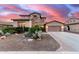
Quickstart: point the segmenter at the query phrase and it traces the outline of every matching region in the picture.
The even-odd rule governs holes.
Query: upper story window
[[[72,21],[75,22],[75,19]]]
[[[70,19],[68,23],[70,24],[71,23],[79,23],[79,20],[77,19]]]
[[[33,17],[37,17],[37,15],[33,15]]]

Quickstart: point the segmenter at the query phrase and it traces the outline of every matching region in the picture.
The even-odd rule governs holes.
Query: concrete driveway
[[[48,32],[48,34],[50,34],[60,45],[61,47],[56,51],[60,51],[73,52],[79,52],[79,34],[70,33],[66,32]]]

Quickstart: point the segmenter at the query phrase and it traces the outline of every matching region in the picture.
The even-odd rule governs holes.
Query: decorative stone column
[[[48,32],[48,27],[47,24],[45,30],[46,28],[46,32]]]
[[[61,30],[63,33],[64,29],[64,25],[61,26]]]

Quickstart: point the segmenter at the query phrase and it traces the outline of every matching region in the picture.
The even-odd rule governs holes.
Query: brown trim
[[[29,15],[20,15],[18,16],[25,17],[29,17]]]
[[[12,25],[4,24],[0,24],[0,25],[7,26],[14,26]]]
[[[65,24],[68,25],[72,25],[79,24],[79,23],[73,23],[69,24]]]
[[[46,17],[41,17],[41,19],[46,19]]]
[[[79,20],[79,18],[68,18],[71,19],[75,19]]]
[[[30,21],[30,19],[11,19],[14,21]]]
[[[53,22],[57,22],[65,25],[66,24],[55,20],[53,21],[51,21],[44,24],[48,24]]]
[[[34,12],[28,15],[37,14],[41,16],[41,14],[37,12]]]
[[[34,14],[38,14],[40,17],[41,19],[41,13],[35,12],[32,13],[28,15],[30,16]]]

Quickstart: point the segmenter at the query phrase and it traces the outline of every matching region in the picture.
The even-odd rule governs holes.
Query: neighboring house
[[[12,19],[14,23],[14,25],[12,26],[17,27],[31,27],[35,25],[37,25],[44,26],[44,22],[46,19],[46,17],[41,17],[43,16],[39,13],[35,12],[33,13],[32,13],[28,15],[19,15],[23,18],[21,19]]]
[[[0,22],[0,29],[7,27],[13,27],[13,22]]]
[[[64,31],[64,23],[60,22],[55,20],[55,21],[48,22],[45,24],[46,32],[50,31],[48,32],[53,31],[51,32],[55,31],[53,32],[58,31]]]
[[[69,18],[66,26],[67,26],[67,30],[73,32],[79,32],[79,18],[78,18],[73,17]]]

